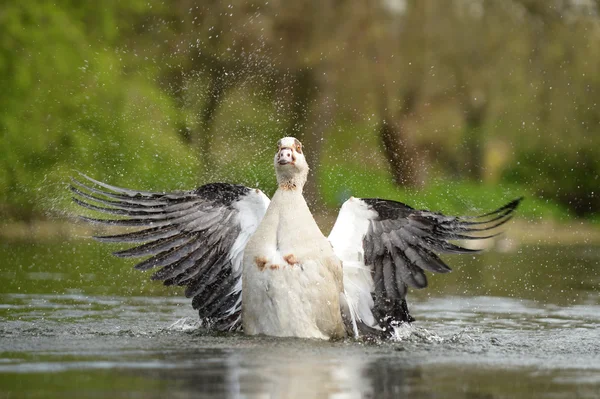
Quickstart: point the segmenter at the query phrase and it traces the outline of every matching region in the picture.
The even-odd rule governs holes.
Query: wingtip
[[[522,196],[521,196],[509,202],[495,211],[492,212],[494,213],[498,213],[504,211],[505,211],[507,215],[513,212],[520,204],[524,199],[526,197]]]
[[[72,196],[71,199],[74,203],[78,205],[83,207],[88,208],[88,204],[85,202],[74,196]]]
[[[137,255],[131,254],[138,248],[136,247],[123,250],[121,250],[112,252],[112,255],[116,257],[123,258],[137,257],[135,256]]]
[[[120,241],[110,240],[111,236],[98,235],[94,235],[90,237],[96,241],[101,242],[105,242],[109,243],[114,242],[118,242]]]
[[[106,224],[102,219],[98,219],[84,216],[80,215],[78,215],[77,218],[79,220],[87,223],[94,224]]]
[[[511,201],[499,209],[499,211],[504,211],[504,216],[508,216],[512,217],[514,215],[513,213],[519,206],[524,199],[526,197],[522,196]]]
[[[509,203],[509,205],[512,205],[512,209],[516,209],[525,198],[525,196],[520,196]]]
[[[80,171],[74,169],[74,173],[78,176],[69,176],[71,183],[76,187],[82,187],[86,189],[89,189],[89,187],[79,179],[83,178],[89,182],[96,184],[97,182],[92,178]]]
[[[495,215],[499,215],[492,219],[478,222],[472,222],[472,224],[483,224],[493,222],[497,220],[501,219],[512,214],[524,199],[524,195],[509,202],[497,209],[487,213],[475,216],[462,217],[463,220],[483,219],[484,218]]]
[[[71,191],[78,195],[83,196],[87,195],[86,194],[82,189],[93,193],[98,193],[102,195],[106,195],[106,193],[89,186],[82,182],[71,176],[70,178],[71,182],[69,186]]]

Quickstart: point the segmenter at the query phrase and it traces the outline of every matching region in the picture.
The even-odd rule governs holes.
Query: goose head
[[[291,137],[286,137],[279,140],[277,144],[278,148],[274,158],[274,164],[278,183],[280,188],[289,190],[302,189],[306,181],[309,169],[308,165],[305,158],[301,142],[295,138]]]

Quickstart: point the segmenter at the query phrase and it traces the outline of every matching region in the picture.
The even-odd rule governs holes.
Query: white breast
[[[243,291],[242,316],[245,333],[327,339],[333,336],[343,336],[344,332],[339,303],[339,296],[342,291],[342,275],[341,264],[335,256],[329,243],[320,231],[310,213],[300,192],[279,189],[274,196],[263,220],[245,249],[243,265]]]

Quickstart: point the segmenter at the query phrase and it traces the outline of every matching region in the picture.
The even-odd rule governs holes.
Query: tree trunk
[[[199,175],[202,181],[210,180],[214,169],[213,146],[214,134],[213,130],[216,114],[226,92],[241,79],[241,74],[227,73],[237,69],[236,65],[222,61],[210,56],[199,56],[187,66],[185,70],[177,70],[167,75],[164,84],[170,87],[177,102],[178,107],[185,108],[186,104],[185,91],[184,87],[187,83],[185,77],[190,75],[194,71],[208,71],[209,86],[206,100],[203,108],[198,112],[194,126],[190,126],[184,121],[180,121],[178,128],[179,133],[184,141],[195,148],[200,158],[201,169]]]
[[[312,102],[315,96],[315,85],[313,73],[310,69],[306,68],[295,73],[292,82],[287,83],[293,87],[292,95],[290,100],[291,104],[291,120],[288,129],[288,136],[300,139],[303,133],[306,128],[309,111]]]
[[[465,115],[465,125],[463,137],[466,152],[465,163],[466,174],[471,180],[478,181],[482,180],[484,171],[483,164],[484,150],[483,129],[488,107],[487,101],[483,100],[481,104],[470,104],[466,106]]]
[[[395,184],[405,187],[411,187],[420,186],[422,183],[419,178],[419,166],[420,162],[418,161],[417,152],[414,146],[409,143],[406,137],[405,128],[402,121],[390,121],[385,118],[380,123],[379,130],[379,134],[383,147],[386,158],[390,167],[390,171]]]
[[[203,180],[210,179],[214,168],[213,147],[214,133],[213,128],[217,111],[226,91],[232,85],[226,78],[223,68],[214,68],[210,76],[210,83],[208,97],[205,105],[200,115],[198,130],[194,136],[196,146],[198,149],[201,160],[202,170],[201,174]]]
[[[321,157],[326,134],[327,130],[332,124],[335,112],[335,106],[331,83],[329,82],[326,74],[319,72],[318,74],[319,78],[313,80],[319,89],[310,109],[310,114],[307,119],[307,123],[301,135],[301,140],[307,148],[307,160],[311,169],[310,177],[304,189],[305,197],[313,212],[320,213],[325,212],[325,205],[323,201],[320,186]]]
[[[382,40],[373,42],[371,50],[376,60],[374,67],[376,73],[372,74],[374,87],[378,88],[377,99],[377,105],[380,122],[378,128],[378,133],[381,143],[394,183],[403,187],[416,187],[424,184],[424,176],[423,159],[419,153],[419,149],[411,142],[408,123],[413,116],[416,110],[424,79],[413,79],[401,94],[402,106],[401,110],[396,110],[393,99],[397,99],[397,92],[393,83],[396,79],[395,72],[388,67],[393,64],[390,60],[388,44]],[[426,31],[427,15],[430,5],[428,1],[422,0],[413,0],[407,3],[407,19],[405,29],[411,32],[411,40],[419,49],[419,57],[411,60],[412,68],[415,76],[421,75],[425,76],[425,63],[428,47]],[[371,8],[373,13],[378,12],[376,8]],[[377,21],[378,17],[374,14],[373,19]]]
[[[488,94],[489,90],[481,89],[474,89],[469,79],[471,75],[469,68],[465,66],[460,66],[457,62],[452,62],[460,104],[464,118],[464,128],[462,137],[463,147],[465,150],[462,172],[468,179],[475,181],[482,181],[484,169],[483,166],[484,150],[483,129],[489,107]]]
[[[304,196],[314,212],[322,211],[324,207],[319,188],[319,176],[320,162],[325,132],[332,122],[333,114],[332,110],[333,104],[331,97],[331,87],[326,75],[313,69],[305,68],[295,73],[294,86],[291,101],[291,119],[287,135],[298,138],[304,145],[306,158],[311,170],[309,178],[304,188]],[[319,67],[319,71],[324,70]]]
[[[385,107],[386,101],[381,101],[380,107],[384,109],[380,111],[381,119],[379,130],[379,135],[388,164],[394,181],[397,185],[407,187],[413,187],[422,185],[422,171],[421,164],[416,147],[410,142],[406,127],[408,119],[413,112],[416,105],[416,90],[411,90],[405,92],[403,108],[399,115],[393,118],[388,115],[389,113]]]

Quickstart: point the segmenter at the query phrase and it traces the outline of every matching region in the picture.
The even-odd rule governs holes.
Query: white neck
[[[277,169],[277,180],[279,188],[283,190],[299,191],[301,193],[306,182],[307,178],[308,171],[303,171],[295,173],[284,173]]]
[[[314,219],[302,194],[302,187],[298,186],[294,189],[284,188],[280,187],[274,194],[270,205],[264,220],[274,231],[278,248],[287,248],[291,251],[295,251],[299,254],[303,254],[307,248],[312,251],[321,245],[324,237]]]

